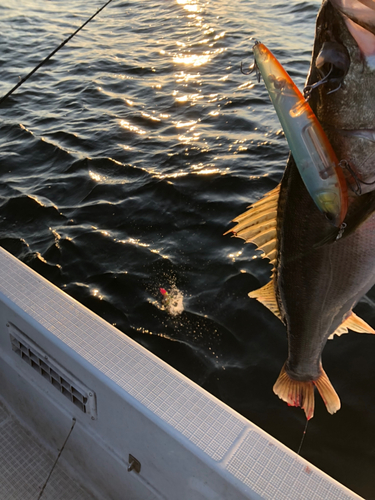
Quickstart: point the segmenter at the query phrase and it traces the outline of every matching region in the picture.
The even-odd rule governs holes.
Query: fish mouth
[[[375,0],[329,0],[333,7],[343,15],[347,27],[350,33],[356,42],[363,55],[375,65]]]

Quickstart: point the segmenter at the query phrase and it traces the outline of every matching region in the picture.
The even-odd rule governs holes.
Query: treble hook
[[[369,182],[364,181],[360,179],[358,175],[349,161],[344,159],[340,161],[338,165],[342,168],[348,170],[348,171],[354,180],[356,184],[356,190],[350,183],[349,186],[354,193],[359,196],[363,193],[362,192],[361,184],[366,185],[374,185],[375,181]]]
[[[244,71],[243,68],[243,64],[241,60],[240,67],[241,73],[248,76],[249,75],[253,73],[255,70],[258,83],[260,83],[260,77],[261,75],[259,69],[255,60],[254,60],[253,64],[249,67],[249,71]]]
[[[353,187],[351,183],[349,183],[349,186],[352,191],[359,197],[362,193],[362,189],[360,183],[361,181],[350,164],[349,161],[344,159],[340,161],[338,165],[343,169],[346,169],[350,174],[354,180],[356,185],[356,188]]]
[[[240,67],[241,73],[248,76],[249,75],[253,73],[255,70],[258,83],[260,83],[260,79],[261,75],[255,59],[254,60],[253,64],[249,67],[249,71],[247,71],[247,72],[243,70],[243,64],[241,60]],[[255,40],[254,42],[254,46],[259,45],[257,44],[262,43],[258,40]]]
[[[320,80],[313,84],[307,85],[304,87],[303,92],[306,101],[308,101],[309,100],[313,91],[320,86],[328,82],[329,81],[329,77],[333,70],[334,67],[331,63],[329,72]],[[341,83],[340,86],[336,89],[333,91],[328,92],[331,93],[337,90],[341,87]]]
[[[310,99],[313,90],[314,90],[321,85],[328,83],[330,74],[331,74],[334,68],[334,64],[333,66],[331,63],[329,72],[320,80],[314,84],[308,85],[304,87],[303,92],[306,102]],[[342,85],[342,81],[341,81],[338,86],[334,89],[327,92],[327,95],[331,94],[339,90],[341,90],[340,89]]]

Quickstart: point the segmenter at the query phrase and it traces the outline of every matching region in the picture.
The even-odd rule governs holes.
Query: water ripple
[[[286,357],[285,329],[270,312],[246,296],[269,279],[270,266],[253,247],[223,234],[231,225],[230,221],[280,181],[289,150],[265,88],[252,76],[245,76],[239,71],[241,60],[245,67],[252,62],[251,48],[255,37],[266,43],[302,88],[308,70],[316,16],[321,0],[256,2],[252,0],[173,0],[143,2],[118,0],[110,5],[0,107],[0,244],[72,296],[291,447],[296,449],[304,423],[302,413],[285,406],[272,393],[272,386]],[[0,93],[4,94],[92,13],[92,3],[81,0],[54,1],[26,0],[18,4],[9,0],[0,4]],[[339,412],[340,425],[331,424],[322,408],[318,408],[310,442],[307,434],[304,446],[313,462],[369,499],[374,496],[375,485],[357,479],[356,462],[361,463],[362,473],[371,478],[371,451],[366,444],[374,431],[366,416],[372,414],[371,384],[362,383],[363,396],[357,397],[355,388],[346,390],[347,408]],[[328,345],[325,361],[333,372],[351,364],[356,343],[349,334],[333,352]],[[180,291],[184,309],[174,317],[162,301],[160,289]],[[375,348],[369,340],[359,362],[371,365]],[[361,302],[365,319],[373,320],[373,302]],[[349,456],[345,464],[342,459],[342,432],[344,428]]]

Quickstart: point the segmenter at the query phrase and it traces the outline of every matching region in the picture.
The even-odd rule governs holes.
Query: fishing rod
[[[9,92],[0,99],[0,105],[16,90],[24,83],[43,65],[55,54],[68,42],[82,29],[103,10],[107,5],[114,0],[109,0],[103,5],[87,20],[73,33],[68,37],[56,48],[43,60],[27,75],[20,80]]]

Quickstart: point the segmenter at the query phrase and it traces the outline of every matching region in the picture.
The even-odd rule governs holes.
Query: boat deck
[[[58,449],[54,456],[11,414],[2,402],[0,402],[0,499],[44,500],[95,500],[93,496],[84,490],[69,474],[58,461],[48,481],[51,471],[58,455]],[[46,483],[44,491],[41,490]]]
[[[190,500],[352,500],[360,498],[228,407],[128,337],[55,287],[15,258],[0,248],[0,399],[7,406],[0,405],[0,500],[119,500]],[[55,468],[53,467],[61,449],[62,453]]]

